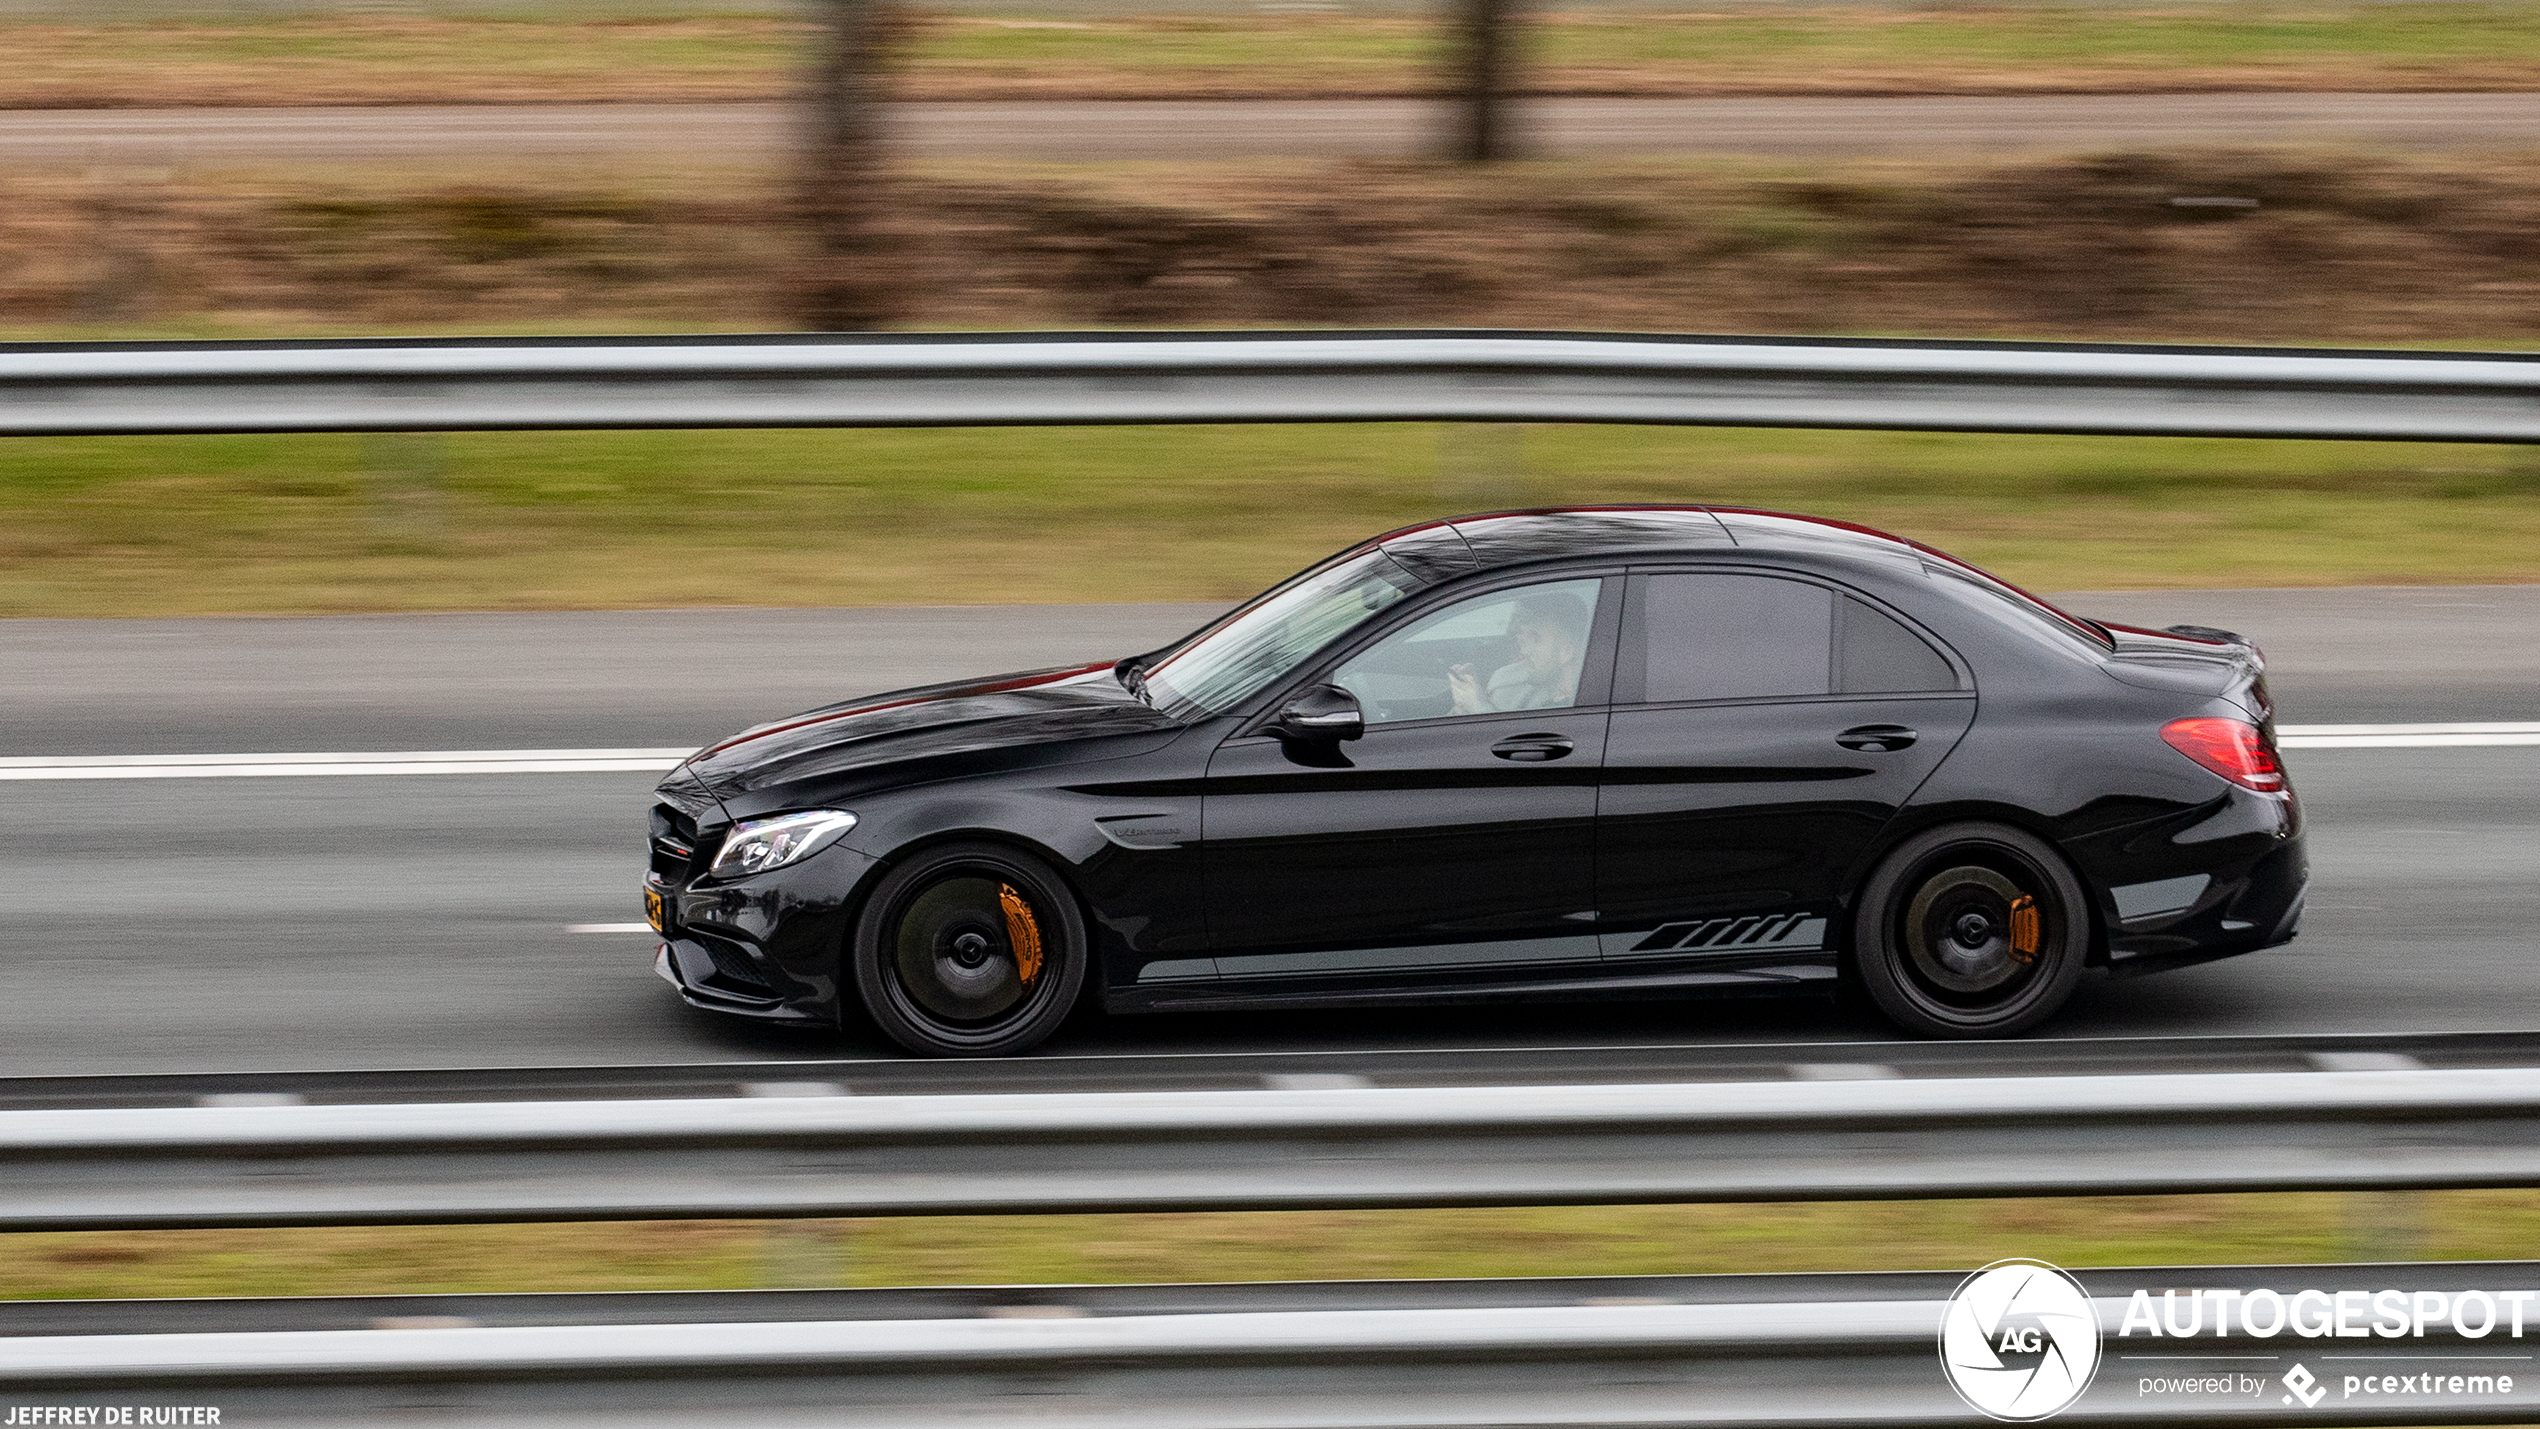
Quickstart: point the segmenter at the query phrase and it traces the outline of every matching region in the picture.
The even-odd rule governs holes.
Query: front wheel
[[[1887,1018],[1909,1032],[1930,1037],[2005,1037],[2029,1030],[2053,1014],[2069,999],[2088,955],[2091,931],[2084,888],[2063,858],[2041,839],[2006,824],[1967,824],[1931,829],[1904,842],[1883,861],[1865,886],[1856,912],[1854,945],[1861,986]]]
[[[995,1056],[1024,1052],[1047,1038],[1072,1008],[1085,975],[1087,939],[1075,898],[1057,874],[1038,858],[1002,846],[968,843],[923,851],[884,876],[858,919],[850,952],[853,977],[868,1013],[885,1034],[913,1053],[938,1056]]]

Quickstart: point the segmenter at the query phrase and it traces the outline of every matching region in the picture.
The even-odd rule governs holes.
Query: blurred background
[[[994,0],[790,11],[733,0],[422,0],[337,6],[276,0],[4,0],[0,36],[0,337],[21,339],[724,331],[811,327],[1054,328],[1432,325],[2509,348],[2540,336],[2540,16],[2523,3],[1815,4],[1412,5],[1348,0]],[[16,442],[0,448],[0,615],[1234,598],[1364,532],[1450,510],[1570,499],[1718,499],[1806,508],[1902,529],[2049,588],[2531,579],[2540,469],[2504,449],[1647,430],[1297,430],[587,435]],[[1484,135],[1465,99],[1500,95]]]
[[[0,341],[895,329],[1461,326],[2514,349],[2540,340],[2540,11],[2527,3],[2195,1],[2167,4],[1401,4],[1346,0],[951,0],[791,11],[748,0],[0,0]],[[1158,637],[1370,532],[1449,512],[1558,501],[1725,501],[1849,517],[1935,543],[2044,591],[2201,590],[2161,619],[2210,618],[2212,588],[2497,583],[2540,580],[2540,457],[2502,447],[1671,429],[1312,427],[15,439],[0,445],[0,618],[1178,602],[1139,614]],[[52,862],[19,862],[12,967],[62,972],[19,1017],[11,1070],[839,1055],[681,1021],[632,940],[579,936],[631,916],[639,777],[487,806],[400,790],[361,807],[300,790],[237,805],[26,784],[6,827]],[[1924,1267],[2017,1252],[2077,1264],[2520,1254],[2538,1214],[2527,1191],[2374,1202],[2325,1195],[1793,1206],[13,1236],[0,1249],[0,1294],[17,1296]],[[15,623],[20,750],[413,746],[498,737],[615,740],[673,714],[611,655],[561,662],[543,624],[490,664],[477,626],[293,625],[316,655],[258,665],[266,625]],[[2488,878],[2442,910],[2495,958],[2526,964],[2527,856],[2472,867],[2413,825],[2462,817],[2393,798],[2374,866]],[[793,634],[778,621],[724,709],[645,737],[666,743],[901,676],[889,659],[774,677]],[[2165,1030],[2225,1031],[2272,1016],[2280,984],[2256,959],[2129,1006]],[[146,918],[109,929],[57,892],[140,846],[163,852]],[[429,721],[345,679],[447,637]],[[934,658],[1007,659],[996,629],[1091,631],[1063,610],[907,638]],[[2371,903],[2350,905],[2343,957],[2415,987]],[[2520,766],[2457,764],[2407,778],[2425,802],[2514,785]],[[1869,1036],[1812,1012],[1785,1022],[1698,1021],[1694,1036]],[[419,871],[522,893],[456,918]],[[2491,851],[2529,837],[2527,806],[2497,795]],[[2461,990],[2427,1025],[2508,1018]],[[524,735],[534,703],[551,675],[574,707]],[[1612,1035],[1684,1036],[1672,1010]],[[238,695],[160,713],[173,687]]]

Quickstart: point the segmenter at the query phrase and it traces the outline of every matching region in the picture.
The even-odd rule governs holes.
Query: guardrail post
[[[2430,1206],[2425,1191],[2350,1191],[2341,1200],[2349,1259],[2360,1262],[2414,1261],[2422,1258],[2428,1235]]]
[[[847,1283],[848,1222],[823,1219],[791,1219],[768,1222],[760,1246],[760,1284],[767,1289],[810,1289],[838,1287]]]
[[[368,493],[373,528],[384,536],[425,541],[440,536],[444,526],[444,490],[449,464],[445,436],[438,432],[382,432],[364,434],[361,440],[362,477]]]
[[[157,248],[172,169],[162,167],[128,171],[101,170],[91,173],[98,186],[87,204],[96,224],[90,239],[95,276],[78,300],[76,312],[81,320],[94,322],[148,318],[159,308],[163,280]]]
[[[1518,423],[1445,423],[1439,427],[1436,493],[1458,513],[1514,506],[1522,503],[1525,472],[1524,451],[1526,426]]]

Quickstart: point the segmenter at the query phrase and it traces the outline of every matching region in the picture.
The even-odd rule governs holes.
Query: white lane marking
[[[1786,1069],[1793,1080],[1810,1081],[1881,1080],[1898,1078],[1903,1074],[1891,1065],[1875,1063],[1802,1062],[1787,1064]]]
[[[622,748],[602,749],[73,756],[0,758],[0,781],[414,775],[482,775],[550,773],[667,772],[691,754],[692,749]]]
[[[1303,1073],[1271,1073],[1263,1075],[1262,1080],[1267,1089],[1290,1091],[1348,1090],[1372,1088],[1375,1084],[1371,1078],[1360,1074],[1307,1072]]]
[[[687,748],[614,748],[596,749],[270,753],[0,757],[0,782],[139,779],[668,772],[695,751]],[[2291,749],[2540,746],[2540,722],[2284,725],[2278,731],[2281,746]]]
[[[2320,725],[2283,725],[2278,727],[2279,744],[2287,749],[2485,747],[2540,745],[2540,722]]]
[[[851,1089],[844,1084],[832,1081],[751,1081],[738,1083],[742,1096],[756,1098],[835,1097],[851,1095]]]
[[[595,934],[602,935],[650,933],[654,931],[648,923],[642,922],[622,923],[587,923],[567,925],[566,932],[574,934]]]
[[[2414,1071],[2427,1069],[2421,1060],[2408,1054],[2382,1051],[2310,1051],[2304,1056],[2317,1070],[2333,1072],[2374,1071]]]

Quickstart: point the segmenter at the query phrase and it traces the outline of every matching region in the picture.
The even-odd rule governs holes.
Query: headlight
[[[857,816],[845,811],[815,810],[737,823],[729,833],[709,870],[709,877],[739,877],[766,871],[796,862],[823,848],[857,824]]]

